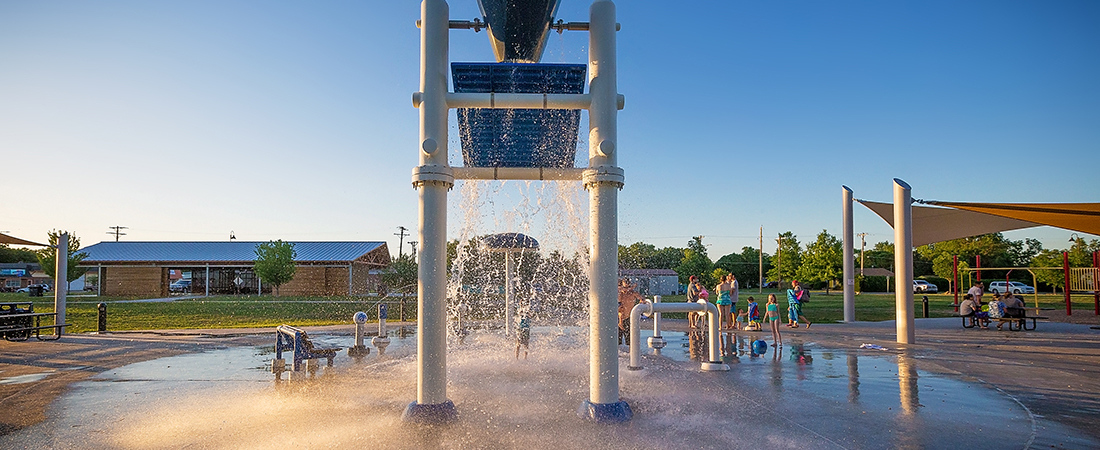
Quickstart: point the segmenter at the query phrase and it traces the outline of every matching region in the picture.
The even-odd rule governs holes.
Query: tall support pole
[[[1091,277],[1093,293],[1094,293],[1094,306],[1096,315],[1100,315],[1100,280],[1098,280],[1098,276],[1100,276],[1100,252],[1096,251],[1092,252],[1093,262],[1093,271]]]
[[[846,186],[842,186],[843,222],[843,292],[844,322],[855,322],[855,303],[854,255],[853,206],[853,191]]]
[[[912,224],[911,187],[903,181],[895,178],[893,190],[894,196],[894,232],[896,279],[896,322],[897,342],[903,344],[913,344],[915,339],[913,296],[912,286],[913,282]]]
[[[413,186],[418,190],[420,259],[418,270],[417,399],[407,407],[403,420],[420,423],[446,423],[454,420],[456,416],[454,404],[446,397],[446,246],[447,192],[453,185],[453,174],[447,163],[447,125],[448,107],[446,103],[447,84],[449,7],[444,0],[424,0],[421,4],[421,56],[420,101],[419,166],[413,172]]]
[[[590,286],[589,290],[590,312],[590,385],[589,398],[578,407],[578,416],[598,422],[624,422],[632,419],[632,412],[628,404],[619,398],[619,371],[616,339],[618,317],[617,264],[617,195],[623,184],[623,171],[617,167],[617,114],[616,9],[614,3],[608,0],[597,0],[590,5],[589,52],[589,88],[591,99],[589,114],[589,165],[582,182],[589,193],[590,205]]]
[[[959,308],[959,291],[958,262],[958,255],[953,255],[953,289],[955,311],[958,312]]]
[[[977,283],[981,283],[982,279],[981,278],[981,255],[979,254],[977,255],[976,256],[976,269],[980,269],[976,271],[976,281]]]
[[[68,233],[61,233],[58,239],[56,252],[55,279],[55,302],[54,309],[57,314],[55,316],[55,325],[60,325],[65,324],[66,317],[68,282],[67,278],[68,266],[68,247],[69,237]],[[62,334],[64,328],[59,326],[56,330],[58,335]]]
[[[1064,297],[1067,317],[1072,314],[1071,303],[1070,268],[1068,258],[1068,252],[1064,251],[1063,253],[1064,283]]]

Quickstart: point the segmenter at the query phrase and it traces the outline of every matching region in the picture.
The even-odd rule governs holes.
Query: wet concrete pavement
[[[843,448],[1098,448],[1100,432],[1091,425],[1100,417],[1100,332],[1081,325],[1041,322],[1037,331],[1015,332],[960,328],[958,319],[919,319],[916,344],[899,348],[893,341],[894,323],[816,324],[811,329],[785,330],[783,354],[733,357],[733,371],[722,375],[699,373],[697,365],[674,359],[647,357],[645,372],[622,372],[623,396],[636,408],[635,428],[671,419],[684,441],[662,443],[669,448],[711,447],[703,430],[717,427],[733,429],[718,448],[740,448],[747,421],[765,421],[758,427],[770,440],[746,440],[744,448],[826,447]],[[75,382],[69,396],[102,391],[96,401],[106,404],[125,402],[126,393],[113,394],[83,380],[97,373],[100,380],[120,377],[154,386],[192,384],[206,392],[250,383],[244,392],[263,392],[271,377],[260,367],[271,357],[253,351],[270,344],[272,330],[192,330],[173,332],[67,336],[58,342],[0,343],[0,415],[5,427],[0,445],[25,442],[24,438],[52,426],[55,446],[72,438],[60,428],[97,427],[97,422],[75,414],[82,404],[71,399],[56,402],[44,424],[13,433],[47,417],[46,406]],[[536,363],[516,368],[522,376],[501,376],[483,367],[478,356],[460,357],[449,366],[455,385],[452,398],[470,415],[481,414],[479,394],[465,392],[462,383],[492,381],[501,386],[543,376]],[[246,360],[246,375],[232,375],[179,358],[196,352],[223,353],[244,347],[244,352],[228,359]],[[396,367],[398,378],[394,389],[411,391],[381,406],[375,415],[390,425],[415,388],[415,374]],[[161,365],[185,364],[186,371],[137,369],[114,376],[124,364],[181,354]],[[548,395],[541,401],[558,409],[574,407],[572,397],[583,398],[586,388],[563,382],[568,395]],[[473,446],[497,444],[513,448],[529,438],[507,430],[496,430],[494,436],[509,436],[510,441],[488,440],[457,441]],[[633,437],[644,433],[608,437],[605,431],[592,431],[591,439],[611,439],[617,448],[647,448]],[[308,328],[312,335],[347,341],[351,326]],[[333,375],[355,385],[361,376],[342,354]],[[682,388],[699,382],[709,384],[718,401]],[[146,441],[113,441],[105,448],[154,446]],[[737,340],[770,339],[770,333],[737,333]],[[684,330],[683,321],[666,321],[664,330]],[[490,363],[505,366],[513,362],[489,354]],[[887,350],[858,350],[862,343],[877,344]],[[583,367],[574,367],[573,378],[584,379]],[[647,385],[662,386],[657,393],[640,387]],[[213,441],[199,441],[197,447],[213,447]],[[499,423],[510,417],[488,417]],[[188,406],[164,406],[184,411]]]

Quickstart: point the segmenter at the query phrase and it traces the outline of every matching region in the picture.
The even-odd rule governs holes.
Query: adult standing
[[[802,315],[802,302],[806,297],[806,291],[804,291],[798,281],[794,280],[792,283],[792,288],[787,290],[789,319],[788,327],[799,328],[799,319],[805,322],[808,329],[812,323]]]
[[[715,286],[716,300],[716,305],[719,311],[719,328],[730,328],[733,322],[729,321],[731,306],[731,292],[732,286],[729,275],[723,277],[720,283]]]
[[[699,282],[696,276],[692,275],[689,279],[686,301],[690,303],[697,302],[700,298],[701,293],[703,292],[703,288]],[[692,330],[696,328],[697,317],[697,313],[693,312],[688,313],[689,326]]]
[[[982,304],[982,297],[985,289],[984,283],[979,282],[968,289],[967,294],[970,294],[975,303],[980,307]]]
[[[737,311],[736,306],[739,300],[739,285],[735,275],[731,273],[729,277],[731,284],[731,305],[730,309],[731,315],[731,322],[730,320],[731,327],[735,322],[734,315]]]

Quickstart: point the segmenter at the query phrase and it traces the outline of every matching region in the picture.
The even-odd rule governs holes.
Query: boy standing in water
[[[520,348],[523,347],[524,360],[528,358],[528,353],[530,334],[530,321],[525,315],[520,321],[516,336],[517,340],[516,353],[516,359],[520,358],[519,357]]]
[[[630,313],[638,301],[642,299],[641,295],[636,292],[636,286],[628,280],[624,278],[620,280],[618,298],[618,317],[619,321],[618,332],[618,344],[630,345]]]

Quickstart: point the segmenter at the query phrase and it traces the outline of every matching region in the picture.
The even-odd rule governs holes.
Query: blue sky
[[[890,201],[892,177],[908,181],[916,198],[984,202],[1097,202],[1100,192],[1100,3],[1088,1],[690,2],[620,1],[619,88],[628,101],[619,116],[620,162],[628,178],[620,197],[620,244],[642,240],[660,246],[683,246],[692,235],[704,235],[713,258],[755,243],[761,225],[767,253],[774,251],[776,233],[792,230],[804,244],[823,229],[840,235],[840,185],[850,185],[857,198]],[[410,170],[416,165],[417,117],[410,95],[418,88],[419,2],[130,2],[0,1],[0,150],[4,163],[0,185],[8,194],[0,229],[24,238],[42,240],[51,228],[75,231],[86,245],[109,239],[107,226],[127,225],[127,240],[225,240],[231,230],[242,240],[387,240],[396,254],[396,226],[417,226],[416,192],[410,186]],[[484,32],[451,31],[451,61],[487,61],[493,58]],[[586,33],[552,34],[543,62],[586,62]],[[869,233],[868,243],[893,240],[889,226],[857,205],[855,231]],[[1036,237],[1049,247],[1065,247],[1070,232],[1045,228],[1007,233],[1010,238]],[[587,21],[588,2],[563,0],[559,16],[567,21]],[[451,1],[452,19],[476,18],[476,1]],[[459,165],[457,137],[451,138],[452,162]],[[462,214],[451,211],[452,236]]]

